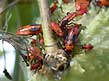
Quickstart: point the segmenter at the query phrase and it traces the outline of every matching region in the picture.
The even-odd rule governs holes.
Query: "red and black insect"
[[[52,21],[50,23],[51,30],[52,29],[57,35],[62,36],[63,36],[63,31],[62,31],[60,26],[56,23]]]
[[[52,6],[51,8],[50,6],[50,13],[52,14],[57,8],[58,0],[55,0]]]
[[[42,37],[40,37],[39,41],[42,46],[44,43],[44,38]]]
[[[65,27],[68,23],[69,22],[74,19],[77,15],[77,13],[75,12],[71,12],[73,13],[68,13],[67,16],[65,16],[59,23],[60,28],[61,27]]]
[[[88,8],[90,5],[91,0],[76,0],[75,4],[75,8],[78,15],[81,15],[89,13],[88,12]]]
[[[109,0],[76,0],[75,5],[76,11],[79,11],[80,13],[80,10],[82,14],[83,12],[86,13],[88,12],[88,8],[91,2],[96,6],[103,7],[104,6],[105,7],[109,7]]]
[[[16,35],[36,35],[42,32],[42,31],[41,27],[42,29],[41,24],[32,24],[34,25],[29,25],[18,28],[17,32],[16,30]]]
[[[72,27],[69,31],[67,36],[66,37],[65,46],[66,50],[71,51],[72,51],[76,42],[78,38],[78,36],[80,32],[79,26],[81,25],[78,24],[76,24],[73,26]]]
[[[31,64],[30,70],[31,69],[32,70],[36,70],[42,66],[42,62],[41,61],[34,64]]]
[[[40,54],[41,51],[40,50],[38,47],[30,47],[28,50],[30,54],[30,56],[33,56],[33,59],[36,58],[39,60],[42,60],[43,58]]]
[[[40,49],[37,47],[31,47],[28,49],[29,53],[28,56],[29,60],[31,63],[30,64],[31,70],[36,70],[40,67],[42,66],[43,62],[43,56],[39,53],[41,53]]]
[[[90,4],[90,1],[92,0],[76,0],[75,5],[76,11],[80,11],[88,8]]]
[[[85,11],[75,11],[77,12],[67,13],[67,17],[66,15],[59,23],[59,25],[61,28],[66,27],[66,25],[76,17],[79,16],[83,15]]]
[[[82,49],[85,49],[85,51],[89,51],[93,49],[94,48],[93,45],[89,44],[86,44],[82,46]]]
[[[78,27],[81,25],[75,24],[71,30],[70,31],[68,37],[68,39],[72,39],[73,43],[75,43],[77,39],[80,32],[80,28]]]
[[[105,6],[103,7],[109,7],[109,0],[95,0],[96,5],[101,7]]]
[[[66,36],[66,40],[73,40],[71,41],[75,44],[77,40],[81,30],[80,28],[80,24],[74,24],[76,25],[72,26],[73,27],[69,29],[68,36]]]

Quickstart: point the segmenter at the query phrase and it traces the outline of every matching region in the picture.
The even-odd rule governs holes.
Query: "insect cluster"
[[[90,3],[93,3],[101,7],[104,6],[108,7],[109,5],[109,1],[107,0],[93,0],[95,1],[89,0],[76,0],[75,3],[75,11],[74,11],[70,13],[68,12],[59,22],[55,22],[51,20],[50,23],[50,27],[54,34],[55,39],[56,37],[57,44],[59,48],[59,49],[63,49],[65,52],[64,54],[65,58],[62,57],[64,56],[59,56],[57,61],[56,60],[53,61],[55,62],[47,63],[47,55],[44,48],[47,47],[44,45],[44,41],[42,29],[43,28],[41,24],[36,24],[28,25],[21,27],[17,29],[16,34],[18,36],[27,36],[28,39],[30,39],[30,41],[29,43],[24,45],[24,46],[26,45],[25,49],[24,50],[28,53],[26,54],[22,54],[22,52],[19,52],[21,51],[17,49],[22,57],[23,57],[24,61],[27,65],[28,66],[30,66],[30,69],[35,72],[42,73],[43,73],[44,69],[44,67],[49,68],[51,64],[52,65],[58,63],[56,62],[62,60],[66,60],[66,66],[65,66],[61,64],[57,64],[56,67],[51,68],[52,70],[52,72],[57,72],[56,76],[57,75],[60,75],[57,73],[61,72],[65,72],[63,71],[69,67],[70,67],[70,63],[72,59],[73,55],[74,57],[74,52],[73,52],[76,46],[77,48],[77,46],[81,49],[85,50],[85,52],[93,49],[93,45],[89,44],[80,44],[80,42],[79,37],[82,29],[83,31],[85,27],[82,24],[74,22],[73,20],[74,20],[78,17],[88,13],[88,8],[90,5]],[[52,15],[58,7],[58,0],[55,0],[52,6],[52,7],[49,8],[50,14]],[[71,1],[69,0],[62,0],[64,4],[67,4]],[[36,36],[36,38],[32,38],[32,36]],[[17,48],[16,45],[15,48]],[[55,78],[60,78],[58,77],[57,77]]]

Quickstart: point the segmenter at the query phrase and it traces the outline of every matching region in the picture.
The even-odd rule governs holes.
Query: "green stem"
[[[46,46],[45,49],[47,52],[51,52],[55,51],[56,48],[57,50],[57,46],[55,40],[53,38],[52,32],[49,24],[50,22],[49,8],[48,4],[48,0],[38,0],[39,5],[40,9],[40,13],[42,22],[42,28],[44,40],[45,46]]]

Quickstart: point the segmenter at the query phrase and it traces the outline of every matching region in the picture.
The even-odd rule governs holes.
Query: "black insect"
[[[12,77],[9,73],[6,68],[5,68],[3,72],[8,79],[12,80]]]

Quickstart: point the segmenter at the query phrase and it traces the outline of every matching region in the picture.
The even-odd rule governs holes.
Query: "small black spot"
[[[60,71],[64,71],[65,70],[64,65],[62,65],[57,69]]]

